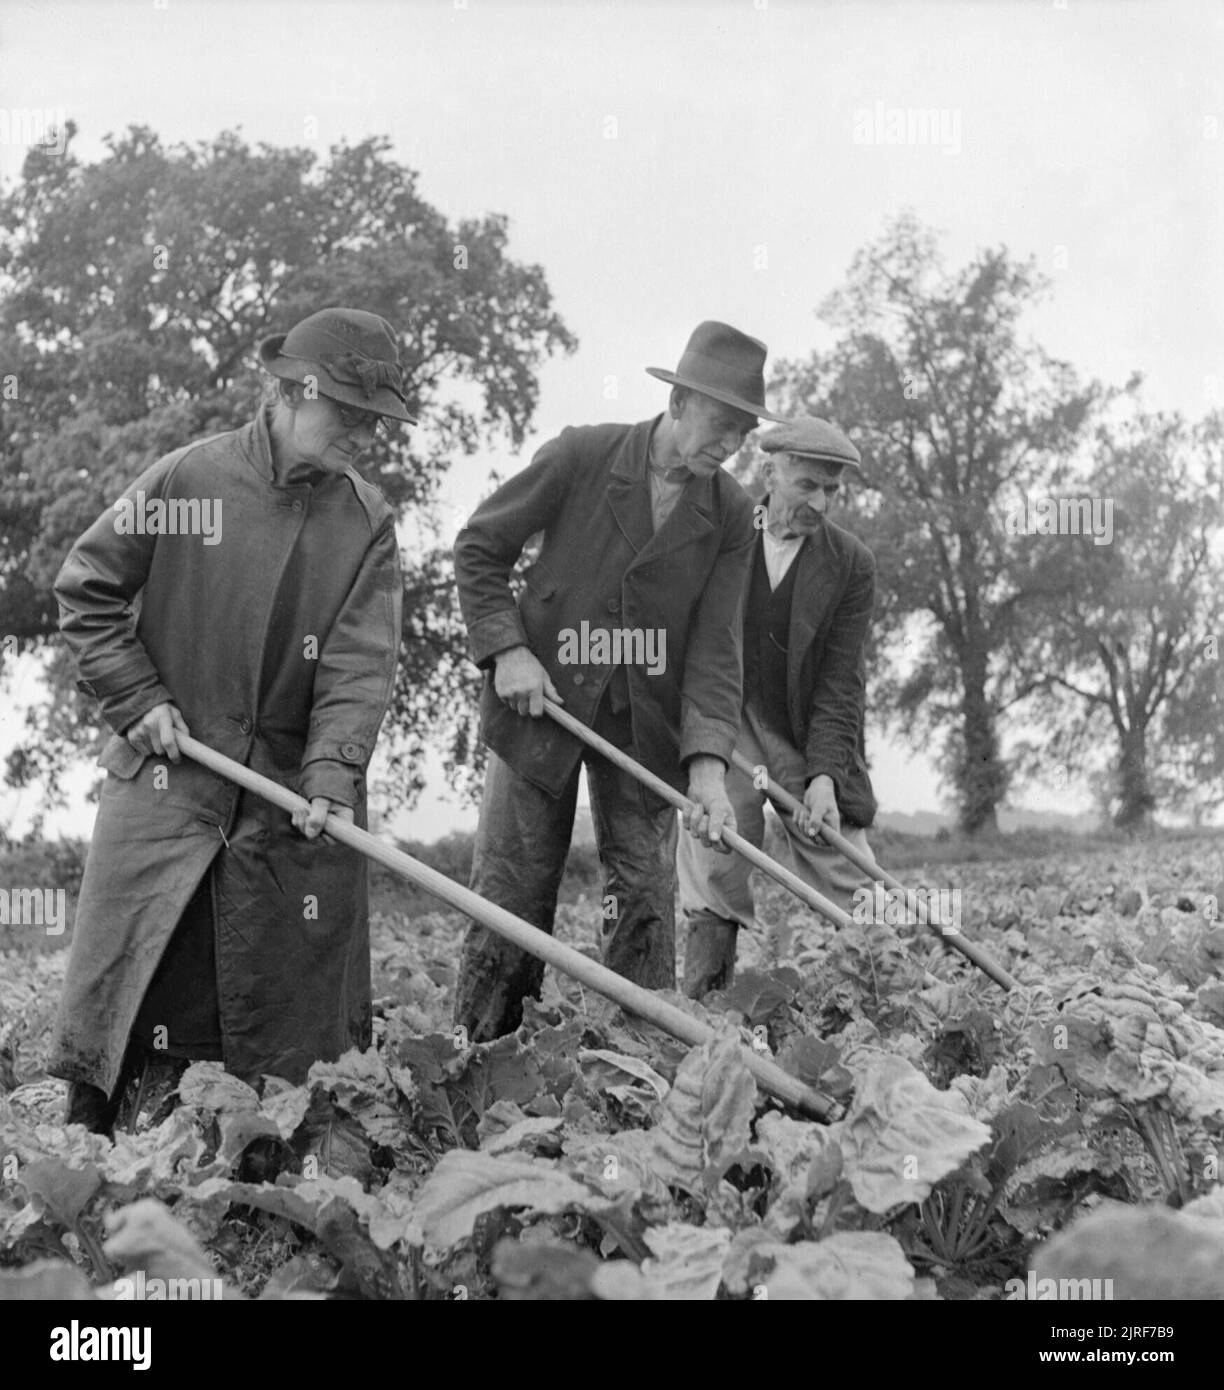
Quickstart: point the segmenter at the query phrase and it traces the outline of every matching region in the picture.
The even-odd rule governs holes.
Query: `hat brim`
[[[867,475],[863,470],[863,464],[853,459],[846,459],[834,453],[817,453],[810,449],[760,449],[769,460],[783,452],[795,459],[810,459],[815,463],[821,463],[828,468],[835,468],[840,472],[846,470],[853,474],[857,481],[867,484]]]
[[[283,379],[304,382],[309,376],[317,379],[319,394],[365,411],[415,425],[419,422],[410,415],[396,394],[387,387],[378,387],[370,397],[360,387],[336,380],[321,366],[299,358],[287,357],[280,352],[287,334],[274,334],[259,343],[258,353],[261,363],[271,374]]]
[[[787,417],[771,412],[762,404],[750,401],[746,398],[660,368],[647,367],[645,372],[656,378],[674,385],[680,385],[734,407],[757,418],[780,423],[787,423]]]

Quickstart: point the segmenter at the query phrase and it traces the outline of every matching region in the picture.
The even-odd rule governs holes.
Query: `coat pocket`
[[[136,776],[147,757],[133,748],[124,736],[114,733],[108,741],[99,757],[97,765],[122,780],[130,780]]]
[[[548,600],[554,595],[558,587],[558,579],[538,562],[527,572],[525,589],[528,593],[541,600]]]

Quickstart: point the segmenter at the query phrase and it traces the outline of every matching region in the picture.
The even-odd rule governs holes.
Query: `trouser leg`
[[[788,813],[779,817],[785,836],[780,861],[813,888],[847,911],[853,909],[856,890],[870,887],[875,881],[819,838],[813,839],[799,833]],[[740,738],[751,751],[747,754],[754,763],[764,765],[772,777],[794,796],[802,801],[806,788],[806,765],[801,752],[762,719],[759,711],[749,702],[744,711]],[[856,847],[871,856],[864,829],[844,826],[840,833]]]
[[[593,823],[604,880],[601,955],[605,965],[636,984],[653,989],[675,989],[675,865],[677,813],[670,805],[659,806],[634,777],[595,753],[586,760]],[[616,716],[603,705],[593,727],[603,737],[632,754],[633,746],[628,711]]]
[[[516,773],[490,750],[475,845],[470,887],[477,893],[550,934],[573,826],[578,778],[578,768],[559,798],[553,798]],[[470,1042],[490,1041],[513,1031],[521,1024],[523,998],[538,995],[544,969],[543,962],[482,926],[473,923],[464,942],[456,988],[454,1021],[466,1029]]]
[[[685,941],[684,993],[698,999],[710,990],[727,988],[732,979],[739,929],[753,924],[754,907],[750,881],[751,865],[736,851],[726,855],[706,846],[682,829],[676,858]],[[736,818],[738,833],[759,848],[763,844],[765,823],[762,794],[753,787],[752,780],[733,766],[726,772],[726,790]]]

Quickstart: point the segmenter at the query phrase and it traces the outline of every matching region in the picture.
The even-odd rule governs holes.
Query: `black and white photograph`
[[[1048,1362],[1195,1363],[1200,1306],[1224,1295],[1224,2],[1185,0],[0,0],[0,1298],[39,1305],[16,1329],[24,1368],[83,1361],[181,1375],[218,1302],[295,1305],[249,1324],[249,1372],[320,1373],[311,1344],[346,1334],[351,1303],[828,1301],[863,1305],[833,1330],[851,1364],[913,1367],[910,1337],[948,1331],[1034,1375]]]

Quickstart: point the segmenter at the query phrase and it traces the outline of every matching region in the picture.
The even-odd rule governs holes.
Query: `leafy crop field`
[[[207,1063],[185,1073],[176,1107],[111,1142],[59,1124],[64,1086],[41,1073],[41,1057],[62,974],[64,950],[13,942],[0,956],[0,1296],[115,1297],[123,1280],[198,1280],[229,1298],[1008,1299],[1030,1270],[1115,1279],[1115,1296],[1189,1297],[1224,1294],[1224,933],[1215,910],[1224,893],[1224,844],[1206,837],[905,872],[907,883],[962,890],[963,924],[1022,984],[1008,995],[928,932],[880,925],[837,932],[770,884],[759,884],[760,927],[741,941],[742,968],[731,991],[698,1004],[674,1000],[718,1026],[715,1041],[691,1050],[551,972],[518,1035],[473,1048],[450,1029],[451,991],[464,920],[436,911],[407,920],[384,894],[375,921],[376,1046],[315,1068],[301,1087],[268,1078],[259,1093]],[[827,1126],[785,1112],[761,1093],[742,1060],[742,1047],[767,1048],[784,1068],[840,1101],[842,1117]],[[590,950],[598,914],[594,899],[564,906],[558,933]]]

